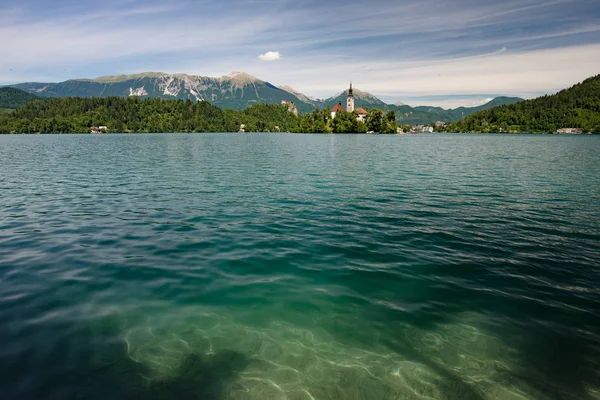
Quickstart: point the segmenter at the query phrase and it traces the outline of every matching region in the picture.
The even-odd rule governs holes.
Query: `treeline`
[[[359,120],[357,112],[337,112],[335,118],[331,118],[331,113],[328,107],[321,110],[315,109],[310,113],[299,116],[299,124],[298,129],[294,132],[309,133],[362,133],[373,132],[390,134],[397,132],[396,116],[394,111],[384,112],[375,108],[370,110],[364,121]]]
[[[552,133],[561,128],[581,128],[586,132],[600,133],[600,75],[588,79],[570,88],[555,94],[521,102],[511,105],[506,105],[475,113],[454,124],[448,124],[444,131],[471,132],[511,132]]]
[[[338,113],[333,120],[328,109],[316,110],[311,113],[297,116],[290,112],[287,106],[258,104],[241,111],[228,109],[223,110],[205,101],[150,99],[110,97],[106,98],[58,98],[42,101],[35,101],[28,103],[11,113],[0,117],[0,133],[90,133],[91,127],[106,126],[108,132],[130,133],[149,132],[238,132],[242,126],[245,132],[261,132],[268,131],[324,133],[360,133],[371,131],[382,133],[396,133],[396,119],[393,111],[386,114],[375,109],[370,111],[365,122],[357,121],[357,113]]]

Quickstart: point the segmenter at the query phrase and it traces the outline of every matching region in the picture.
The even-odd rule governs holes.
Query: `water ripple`
[[[0,137],[0,156],[4,167],[0,177],[0,346],[1,384],[6,398],[140,398],[197,397],[213,399],[401,399],[600,399],[600,244],[600,177],[597,172],[600,142],[597,137],[423,135],[401,136],[266,135],[201,134],[197,135],[137,135]]]

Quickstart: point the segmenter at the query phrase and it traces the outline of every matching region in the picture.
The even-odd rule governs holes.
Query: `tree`
[[[332,128],[334,133],[352,133],[353,129],[352,113],[342,111],[338,111],[332,121]]]
[[[366,124],[368,131],[370,131],[378,133],[383,132],[384,125],[383,120],[383,112],[373,107],[368,113],[366,120]]]
[[[397,133],[397,125],[395,113],[393,110],[386,113],[384,120],[384,125],[382,133],[389,133],[387,134]]]

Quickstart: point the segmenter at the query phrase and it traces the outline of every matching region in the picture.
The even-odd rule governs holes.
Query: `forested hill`
[[[0,109],[16,109],[21,106],[29,102],[39,99],[39,97],[27,92],[11,87],[0,87]]]
[[[521,102],[511,105],[506,105],[475,113],[458,122],[455,128],[462,132],[546,132],[550,133],[562,128],[581,128],[586,132],[600,133],[600,74],[555,94]],[[451,125],[450,129],[455,129]]]
[[[396,118],[393,111],[386,114],[376,109],[370,111],[365,123],[357,120],[358,114],[339,112],[335,119],[331,120],[331,114],[328,108],[297,116],[286,105],[270,104],[256,104],[242,111],[230,109],[223,110],[205,101],[195,102],[189,100],[140,99],[136,97],[79,98],[73,97],[33,101],[6,115],[0,115],[0,133],[89,133],[93,127],[103,126],[102,131],[122,133],[133,132],[236,132],[242,130],[249,132],[261,132],[265,131],[363,133],[369,131],[384,133],[396,133]]]
[[[92,126],[106,126],[110,132],[216,132],[239,131],[241,123],[257,130],[274,130],[277,125],[282,131],[297,125],[296,117],[283,105],[255,105],[243,111],[231,110],[223,110],[205,101],[148,99],[112,97],[102,98],[76,98],[72,97],[30,102],[8,115],[0,118],[0,133],[89,133]]]

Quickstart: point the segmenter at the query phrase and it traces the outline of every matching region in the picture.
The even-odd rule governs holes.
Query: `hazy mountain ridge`
[[[493,108],[497,106],[514,104],[524,100],[517,97],[510,97],[500,96],[480,106],[472,107],[461,107],[454,109],[444,109],[440,107],[431,107],[425,106],[411,107],[406,105],[398,106],[392,106],[396,114],[398,121],[405,124],[414,124],[431,123],[436,121],[451,122],[458,121],[476,112]]]
[[[279,104],[282,100],[295,102],[300,112],[309,112],[315,108],[332,107],[341,102],[345,107],[347,95],[346,90],[326,99],[314,99],[288,86],[276,86],[244,72],[236,72],[220,77],[210,77],[178,73],[170,74],[159,72],[146,72],[130,75],[105,76],[93,79],[74,79],[56,83],[41,83],[33,82],[17,84],[11,86],[39,96],[46,97],[108,97],[112,96],[125,97],[133,96],[168,99],[189,99],[193,101],[205,100],[219,107],[241,110],[255,104]],[[387,104],[372,94],[354,88],[355,106],[367,109],[376,108],[386,111],[395,110],[399,122],[409,124],[431,123],[437,121],[457,121],[475,112],[503,104],[512,104],[523,99],[515,98],[497,98],[482,106],[476,107],[462,107],[452,110],[445,110],[439,107],[411,107],[398,102],[394,105]]]

